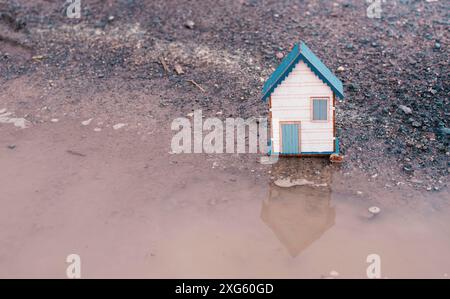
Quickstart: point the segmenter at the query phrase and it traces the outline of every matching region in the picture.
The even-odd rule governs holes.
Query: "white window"
[[[313,103],[312,104],[313,113],[312,111],[313,121],[327,121],[328,119],[328,99],[322,98],[324,99],[319,99],[315,98],[317,99],[312,99]]]

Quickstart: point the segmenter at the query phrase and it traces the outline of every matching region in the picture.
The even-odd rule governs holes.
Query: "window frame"
[[[310,97],[310,110],[311,122],[326,123],[330,121],[330,97],[328,96],[312,96],[314,97]],[[327,101],[326,120],[315,120],[314,117],[314,100],[325,100]]]

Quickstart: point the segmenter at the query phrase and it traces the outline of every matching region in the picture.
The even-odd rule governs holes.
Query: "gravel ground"
[[[262,84],[295,42],[302,40],[341,78],[345,87],[346,99],[339,103],[337,113],[339,133],[346,160],[342,167],[342,172],[363,171],[370,178],[385,177],[386,186],[405,183],[424,190],[437,191],[447,185],[449,170],[449,136],[450,132],[449,109],[449,1],[404,0],[400,1],[389,0],[382,4],[381,20],[366,17],[367,4],[361,0],[331,1],[244,0],[158,1],[131,0],[107,1],[81,0],[82,16],[79,20],[66,18],[64,1],[50,1],[0,0],[0,83],[8,92],[7,107],[34,123],[42,121],[43,109],[55,115],[75,115],[83,117],[114,114],[141,123],[151,122],[167,127],[174,118],[200,108],[206,116],[222,111],[223,116],[244,117],[267,115],[267,106],[259,100]],[[148,94],[159,96],[159,102],[145,102]]]

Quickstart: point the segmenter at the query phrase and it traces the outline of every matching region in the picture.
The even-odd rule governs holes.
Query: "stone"
[[[91,122],[93,119],[91,118],[89,119],[81,122],[81,124],[84,126],[88,126]]]
[[[412,126],[416,128],[421,127],[421,123],[418,121],[413,121],[412,124]]]
[[[126,124],[122,123],[117,123],[119,124],[115,124],[113,127],[114,130],[118,130],[126,126]]]
[[[368,210],[372,215],[376,215],[380,213],[381,211],[382,210],[378,207],[374,206],[370,207]]]
[[[410,180],[411,183],[416,184],[423,184],[423,181],[418,179],[413,178],[413,179]]]
[[[192,28],[193,30],[195,26],[195,22],[191,20],[189,20],[185,22],[184,26],[187,28],[192,30]]]
[[[184,74],[184,71],[181,65],[179,64],[175,64],[174,67],[175,72],[179,75]]]
[[[404,113],[408,115],[411,114],[412,114],[412,109],[404,105],[400,105],[399,107]]]
[[[405,166],[404,164],[403,170],[408,173],[414,172],[413,171],[413,169],[411,164],[406,164]]]

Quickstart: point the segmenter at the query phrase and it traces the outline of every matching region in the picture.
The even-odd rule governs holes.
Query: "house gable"
[[[289,75],[272,91],[271,95],[272,101],[291,100],[299,101],[300,100],[307,100],[311,97],[321,97],[325,96],[332,97],[334,91],[326,84],[311,70],[307,64],[302,61],[300,61],[291,71]],[[277,106],[283,103],[272,103]]]
[[[302,41],[301,44],[296,44],[288,55],[283,60],[277,69],[272,74],[266,82],[263,88],[263,93],[262,100],[267,101],[268,97],[273,93],[277,86],[281,84],[292,71],[300,61],[303,61],[323,82],[329,86],[336,95],[340,98],[344,97],[342,82],[335,76],[305,44]]]

